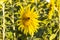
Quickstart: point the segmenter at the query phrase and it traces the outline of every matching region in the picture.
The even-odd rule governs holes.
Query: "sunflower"
[[[58,13],[59,17],[60,15],[60,0],[57,0],[56,2],[56,6]]]
[[[0,4],[3,4],[1,3],[8,1],[6,0],[0,0]]]
[[[26,5],[28,6],[24,7],[20,5],[21,7],[21,8],[18,13],[20,14],[20,26],[17,28],[20,29],[22,32],[23,30],[23,33],[27,35],[28,34],[32,36],[33,38],[34,33],[38,31],[36,30],[39,29],[39,20],[38,19],[39,15],[34,9],[36,8],[34,7],[33,6],[31,10],[30,7],[32,5]]]
[[[54,13],[55,1],[54,0],[50,0],[50,3],[49,4],[51,8],[48,14],[48,18],[51,19],[52,19],[52,17]]]

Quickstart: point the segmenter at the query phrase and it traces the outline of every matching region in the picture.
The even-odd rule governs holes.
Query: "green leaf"
[[[52,34],[49,39],[49,40],[53,40],[56,36],[56,34]]]

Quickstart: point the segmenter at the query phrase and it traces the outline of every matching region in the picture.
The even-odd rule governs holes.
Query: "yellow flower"
[[[52,17],[54,13],[55,1],[54,0],[50,0],[50,4],[49,4],[51,8],[48,14],[48,18],[51,19],[52,19]]]
[[[60,5],[60,0],[57,0],[56,3],[57,9],[59,9]]]
[[[20,25],[18,29],[19,29],[24,32],[24,34],[28,35],[26,34],[28,34],[32,36],[33,38],[34,33],[38,31],[36,30],[40,28],[38,27],[39,25],[39,20],[38,19],[39,15],[35,10],[34,12],[35,7],[34,6],[31,10],[30,7],[32,5],[27,5],[29,6],[23,7],[21,5],[21,8],[19,12],[20,16]]]
[[[56,3],[56,7],[58,11],[58,15],[60,16],[60,0],[57,0]]]
[[[1,4],[4,2],[8,0],[0,0],[0,4]]]
[[[32,2],[35,2],[35,0],[32,0]]]

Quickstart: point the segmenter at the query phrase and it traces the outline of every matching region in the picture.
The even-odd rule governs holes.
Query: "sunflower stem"
[[[5,40],[5,11],[4,13],[5,4],[4,3],[2,4],[3,8],[2,7],[3,15],[3,26],[2,24],[3,28],[3,40]]]
[[[33,38],[32,36],[30,40],[33,40]]]
[[[31,37],[31,40],[33,40],[33,34]]]

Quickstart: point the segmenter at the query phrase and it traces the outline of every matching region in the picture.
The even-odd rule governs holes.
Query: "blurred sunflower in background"
[[[2,8],[3,3],[7,1],[8,0],[0,0],[0,8]]]
[[[55,7],[54,9],[55,5],[55,0],[50,0],[49,6],[50,4],[50,10],[48,14],[48,18],[51,19],[52,19],[52,17],[54,13]]]
[[[6,0],[0,0],[0,4],[3,4],[1,3],[8,1]]]
[[[39,19],[38,21],[39,14],[35,11],[35,7],[31,7],[33,8],[31,10],[30,7],[32,5],[29,5],[25,7],[24,7],[20,5],[21,7],[20,11],[19,9],[20,19],[20,25],[18,29],[19,29],[24,32],[24,34],[28,35],[26,34],[28,34],[32,36],[33,38],[34,33],[38,31],[36,30],[40,28],[38,27],[39,25]]]

